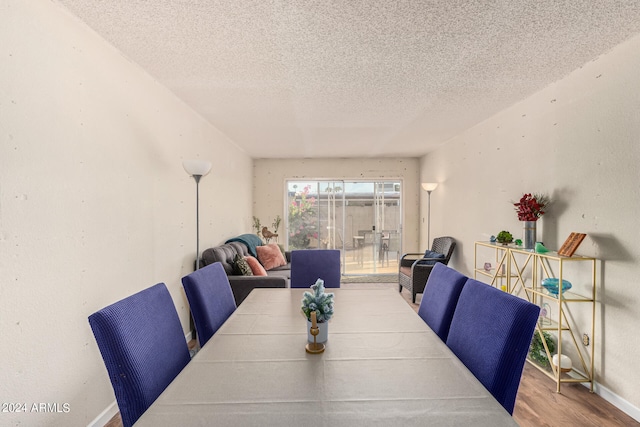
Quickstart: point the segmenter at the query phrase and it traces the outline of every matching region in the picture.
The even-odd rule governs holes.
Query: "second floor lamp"
[[[437,188],[438,184],[439,183],[422,183],[421,185],[423,189],[427,192],[428,196],[428,210],[427,233],[427,242],[428,248],[431,248],[430,229],[430,222],[431,218],[430,211],[430,200],[431,192],[435,190]]]

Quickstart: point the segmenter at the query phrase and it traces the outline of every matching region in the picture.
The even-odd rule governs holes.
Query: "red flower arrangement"
[[[523,195],[519,202],[513,203],[517,212],[518,218],[521,221],[537,221],[546,211],[546,207],[550,204],[549,198],[543,195],[527,193]]]

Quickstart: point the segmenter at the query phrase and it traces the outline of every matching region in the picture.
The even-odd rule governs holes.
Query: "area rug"
[[[398,274],[378,274],[376,275],[343,275],[341,279],[341,283],[398,283]]]

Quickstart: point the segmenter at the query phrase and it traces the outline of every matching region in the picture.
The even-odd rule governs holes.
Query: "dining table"
[[[301,299],[306,289],[275,289],[259,288],[252,292],[141,417],[136,426],[396,426],[517,426],[512,417],[394,289],[326,289],[334,294],[334,314],[329,323],[328,339],[323,353],[313,354],[307,352],[307,320],[301,310]]]

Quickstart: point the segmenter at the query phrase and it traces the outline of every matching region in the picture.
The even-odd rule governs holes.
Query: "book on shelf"
[[[587,235],[584,233],[580,233],[572,232],[566,240],[558,251],[558,254],[562,256],[570,257],[574,254],[578,247]]]

